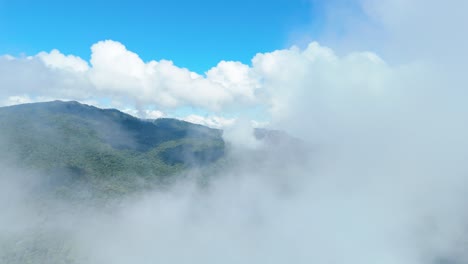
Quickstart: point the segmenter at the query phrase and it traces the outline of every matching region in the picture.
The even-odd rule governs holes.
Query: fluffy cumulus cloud
[[[203,75],[181,68],[166,60],[145,62],[136,54],[126,49],[123,44],[113,41],[101,41],[92,46],[91,60],[87,62],[80,58],[72,55],[65,55],[56,50],[49,52],[42,52],[34,56],[18,58],[8,56],[0,57],[0,81],[3,88],[0,92],[1,102],[7,104],[46,100],[50,98],[86,101],[99,101],[99,97],[110,99],[122,108],[128,108],[129,103],[140,112],[150,109],[172,109],[181,106],[193,106],[217,112],[238,107],[255,107],[259,105],[270,109],[272,114],[287,116],[293,95],[313,91],[317,93],[335,93],[342,89],[352,92],[368,90],[376,93],[390,70],[377,55],[367,52],[349,54],[340,58],[330,49],[313,42],[304,50],[295,47],[256,55],[250,65],[229,61],[222,61]],[[221,126],[223,121],[207,120],[203,121],[199,118],[199,123],[210,123],[214,126]],[[122,107],[124,101],[128,106]],[[194,116],[186,118],[195,120]],[[319,100],[312,96],[311,100]]]
[[[88,63],[82,59],[78,57],[71,55],[66,56],[59,51],[55,49],[50,52],[51,53],[43,52],[37,54],[37,57],[42,60],[45,65],[52,69],[66,70],[74,72],[84,72],[88,71],[89,67]]]
[[[236,100],[253,100],[254,91],[258,86],[254,78],[250,76],[248,67],[239,63],[231,62],[223,62],[209,71],[205,77],[185,69],[177,67],[170,61],[152,61],[145,63],[134,53],[127,50],[122,44],[110,41],[96,43],[92,48],[90,79],[97,89],[109,93],[134,97],[138,102],[149,104],[154,103],[162,106],[173,107],[184,105],[191,105],[204,107],[210,109],[219,109],[222,105],[232,103]]]
[[[312,133],[321,139],[351,128],[357,131],[360,127],[354,125],[370,118],[377,120],[391,119],[394,112],[403,111],[413,113],[414,108],[425,109],[426,113],[434,112],[433,103],[447,103],[447,109],[451,107],[447,102],[455,97],[463,98],[463,90],[459,89],[462,77],[455,75],[457,68],[447,71],[431,61],[418,61],[401,64],[389,64],[373,52],[355,52],[339,55],[331,49],[316,42],[311,43],[303,49],[296,47],[257,54],[250,65],[234,62],[222,61],[203,75],[176,66],[168,60],[145,62],[136,54],[126,49],[123,44],[113,41],[101,41],[92,46],[92,56],[89,62],[72,55],[65,55],[56,50],[40,53],[35,56],[17,58],[9,56],[0,57],[0,101],[3,105],[60,99],[71,99],[106,107],[115,107],[142,118],[153,119],[170,115],[171,110],[181,106],[194,106],[205,110],[207,116],[189,115],[183,118],[188,121],[218,128],[229,126],[234,120],[225,116],[235,117],[239,109],[260,108],[265,110],[271,126],[286,127],[295,135],[307,137]],[[442,85],[452,87],[449,94],[441,89]],[[308,120],[308,130],[304,129],[303,121]],[[106,100],[112,102],[109,106],[101,103]],[[248,116],[253,120],[258,116]],[[409,113],[406,119],[412,119]]]
[[[19,58],[4,56],[0,58],[1,82],[3,96],[21,96],[25,94],[32,98],[44,96],[82,100],[87,100],[94,97],[123,98],[132,100],[136,105],[154,105],[164,108],[170,108],[186,105],[201,107],[212,110],[218,110],[226,105],[242,102],[251,102],[255,100],[255,93],[259,86],[259,81],[249,67],[238,62],[222,62],[208,71],[205,75],[200,75],[187,69],[181,68],[166,60],[145,62],[135,53],[130,51],[121,43],[109,40],[99,42],[93,45],[91,59],[89,63],[78,57],[71,55],[65,55],[56,50],[49,52],[42,52],[34,56]]]
[[[2,88],[0,92],[1,101],[5,101],[8,97],[17,96],[29,97],[33,100],[40,97],[65,98],[70,98],[79,99],[91,97],[93,91],[92,85],[83,70],[86,64],[76,57],[70,56],[65,56],[53,50],[51,53],[41,53],[36,56],[16,58],[9,56],[0,57],[0,85]]]
[[[343,122],[359,122],[359,115],[366,114],[373,107],[384,107],[391,99],[391,93],[395,90],[391,87],[400,75],[398,67],[390,67],[376,54],[368,52],[355,52],[342,56],[338,56],[330,49],[313,42],[302,50],[296,47],[285,50],[280,50],[255,56],[252,63],[254,71],[262,77],[265,100],[274,122],[288,122],[288,127],[295,128],[305,133],[302,128],[305,121],[312,123],[310,128],[316,132],[321,131],[327,134],[326,130],[340,131],[332,126],[343,125]],[[403,72],[407,73],[413,71],[412,66],[408,66]]]

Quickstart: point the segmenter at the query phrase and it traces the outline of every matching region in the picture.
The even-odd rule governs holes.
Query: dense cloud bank
[[[239,124],[226,138],[232,147],[229,154],[231,162],[206,180],[199,170],[188,171],[169,186],[105,201],[60,199],[43,191],[42,176],[16,168],[4,170],[1,179],[1,247],[0,256],[7,260],[23,262],[28,259],[59,263],[68,259],[68,263],[153,263],[157,261],[176,263],[237,263],[241,262],[296,263],[324,262],[343,263],[438,263],[442,262],[461,263],[465,262],[466,220],[467,167],[462,158],[467,154],[466,141],[461,141],[463,132],[441,134],[445,129],[430,131],[419,123],[407,123],[390,131],[376,128],[376,120],[368,120],[360,130],[379,134],[363,135],[351,130],[329,135],[319,144],[313,145],[309,156],[294,157],[289,145],[265,146],[250,136],[251,129],[245,124]],[[391,125],[402,125],[392,120]]]

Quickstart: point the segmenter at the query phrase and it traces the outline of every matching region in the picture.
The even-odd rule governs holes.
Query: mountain
[[[136,179],[143,179],[147,182],[161,183],[185,168],[210,165],[222,158],[225,150],[222,131],[174,119],[163,118],[151,121],[139,119],[114,109],[101,109],[76,102],[53,101],[53,102],[26,104],[0,108],[0,153],[2,160],[17,167],[38,172],[48,179],[49,186],[72,189],[78,184],[90,184],[102,193],[122,193],[138,188]]]
[[[74,223],[86,222],[86,212],[93,218],[95,210],[114,214],[120,207],[121,203],[157,190],[164,192],[176,181],[189,177],[203,190],[207,190],[211,179],[225,175],[242,175],[246,172],[272,176],[276,181],[283,179],[282,188],[287,192],[288,186],[286,175],[290,172],[288,165],[304,158],[303,143],[280,131],[257,128],[254,132],[262,147],[242,148],[237,155],[234,147],[224,142],[222,137],[223,131],[174,119],[142,120],[114,109],[101,109],[76,102],[49,102],[0,107],[0,169],[0,227],[4,228],[0,237],[0,263],[20,264],[25,263],[90,263],[86,258],[82,259]]]
[[[190,168],[197,168],[197,172],[208,175],[223,170],[228,166],[245,169],[239,164],[248,164],[250,170],[254,171],[263,167],[279,166],[283,170],[287,165],[302,159],[305,152],[301,141],[293,138],[281,131],[262,129],[255,129],[255,137],[263,143],[262,147],[246,150],[237,159],[224,155],[231,148],[222,138],[223,131],[175,119],[164,118],[153,120],[143,120],[114,109],[100,109],[96,107],[75,102],[52,101],[52,102],[25,104],[5,107],[0,107],[0,161],[11,167],[37,174],[43,190],[63,196],[83,199],[84,196],[113,197],[171,183]],[[265,162],[273,163],[266,166]]]

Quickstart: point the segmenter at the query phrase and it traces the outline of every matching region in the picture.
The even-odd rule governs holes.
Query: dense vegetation
[[[220,159],[224,153],[224,143],[221,136],[221,131],[173,119],[142,120],[113,109],[102,109],[73,102],[54,101],[49,103],[30,104],[0,108],[0,154],[7,160],[19,167],[41,173],[56,190],[69,195],[68,189],[77,190],[77,186],[84,183],[96,190],[93,195],[105,195],[120,194],[142,188],[141,184],[160,183],[187,167],[208,165]]]

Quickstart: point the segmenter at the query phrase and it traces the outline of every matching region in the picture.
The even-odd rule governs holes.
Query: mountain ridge
[[[0,159],[21,168],[40,173],[51,184],[53,189],[61,188],[73,193],[73,186],[81,184],[90,185],[100,194],[120,194],[142,189],[142,181],[151,185],[160,185],[171,181],[188,169],[196,167],[203,171],[215,169],[221,170],[226,162],[237,162],[226,155],[232,146],[224,141],[222,130],[191,123],[177,119],[163,118],[152,120],[140,119],[115,109],[103,109],[73,101],[67,102],[57,101],[0,107]],[[239,158],[244,161],[249,160],[259,165],[268,160],[276,160],[279,164],[292,162],[301,158],[302,152],[295,151],[301,148],[302,142],[280,131],[264,129],[254,129],[254,136],[263,143],[261,148],[247,151]],[[276,156],[280,152],[282,157]]]
[[[43,179],[52,185],[51,189],[66,189],[65,193],[76,195],[73,186],[84,185],[91,186],[98,195],[118,195],[142,188],[141,181],[151,185],[169,181],[176,175],[191,167],[212,165],[224,156],[225,147],[221,131],[174,119],[159,119],[152,121],[145,121],[115,109],[103,109],[75,102],[55,101],[51,102],[17,105],[0,108],[0,158],[4,163],[40,174]]]

